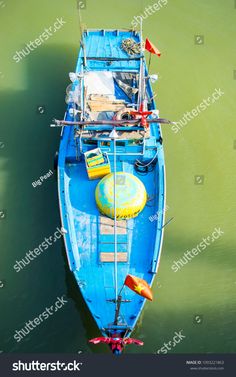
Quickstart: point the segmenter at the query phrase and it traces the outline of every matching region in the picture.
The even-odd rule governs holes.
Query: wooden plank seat
[[[100,261],[104,263],[105,262],[114,262],[115,260],[115,254],[111,252],[101,252],[100,255]],[[117,255],[117,262],[126,262],[128,261],[128,257],[127,252],[118,252]]]
[[[101,235],[108,234],[114,234],[114,220],[105,216],[100,216],[99,222],[100,224],[100,233]],[[117,221],[117,234],[127,234],[127,230],[126,225],[127,227],[127,221],[125,220],[119,220],[121,221]]]

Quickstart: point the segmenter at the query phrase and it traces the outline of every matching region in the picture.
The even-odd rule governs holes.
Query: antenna
[[[139,84],[139,91],[138,102],[139,110],[142,105],[143,105],[145,97],[145,75],[144,68],[145,70],[144,59],[143,38],[143,21],[141,18],[140,25],[140,65]],[[144,107],[143,110],[145,110]]]
[[[77,1],[77,6],[79,19],[79,23],[81,38],[81,46],[83,47],[84,55],[84,65],[86,68],[87,63],[86,50],[84,39],[84,29],[82,20],[81,7],[79,3],[79,1]]]
[[[143,29],[142,31],[143,25],[143,21],[141,18],[140,25],[140,64],[139,81],[139,89],[138,100],[138,104],[139,108],[140,108],[142,101],[142,82],[143,64],[143,55],[142,57],[143,51],[142,45],[143,33]]]
[[[77,1],[77,5],[79,20],[79,24],[81,36],[82,37],[83,32],[82,17],[81,12],[81,8],[79,2],[80,1]]]

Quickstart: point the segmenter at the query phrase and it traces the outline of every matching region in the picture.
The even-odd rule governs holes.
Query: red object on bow
[[[144,342],[141,341],[137,339],[131,338],[127,338],[123,339],[123,341],[125,345],[128,344],[137,344],[135,345],[143,346]]]
[[[148,127],[147,118],[147,116],[152,114],[152,111],[143,111],[143,104],[141,104],[139,109],[140,110],[131,112],[131,115],[137,116],[141,116],[141,125],[146,128]]]
[[[118,351],[120,353],[121,353],[125,345],[130,344],[135,344],[141,346],[144,344],[142,341],[132,338],[122,338],[114,336],[115,337],[100,337],[91,339],[89,342],[95,344],[104,343],[109,345],[113,353],[115,353],[115,351]]]
[[[145,280],[129,274],[126,277],[124,284],[130,288],[131,290],[140,295],[151,301],[153,300],[153,296],[151,288]]]
[[[147,38],[145,44],[145,49],[151,53],[157,55],[159,58],[161,55],[161,54],[159,50],[158,51],[157,47],[155,47],[153,43]]]
[[[112,338],[104,337],[97,337],[99,338],[94,338],[89,340],[89,343],[97,344],[101,343],[105,343],[109,344],[110,343],[110,339]]]

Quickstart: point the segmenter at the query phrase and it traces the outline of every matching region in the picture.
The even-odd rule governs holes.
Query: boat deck
[[[107,326],[114,318],[114,304],[107,301],[115,298],[114,281],[114,263],[110,263],[101,259],[101,252],[104,258],[112,258],[109,255],[105,256],[104,254],[114,253],[112,220],[102,216],[97,209],[95,201],[95,190],[98,180],[89,182],[83,161],[81,163],[67,167],[70,203],[73,212],[74,226],[75,231],[80,263],[79,269],[74,271],[75,276],[87,303],[91,308],[94,315],[98,322],[102,314],[102,324],[107,323]],[[155,214],[157,206],[157,198],[158,194],[155,182],[157,181],[156,170],[145,176],[141,176],[136,173],[131,163],[120,163],[120,171],[124,171],[132,173],[142,180],[146,188],[150,200],[143,211],[137,218],[126,221],[118,221],[118,252],[123,254],[127,253],[127,259],[120,260],[118,263],[118,286],[121,287],[128,273],[141,277],[150,282],[153,276],[151,272],[153,255],[153,251],[155,244],[157,221],[152,222],[148,219]],[[123,314],[128,325],[132,326],[139,312],[140,307],[144,300],[141,296],[136,295],[127,288],[124,289],[124,299],[131,299],[131,303],[122,304],[121,313]],[[84,194],[79,193],[81,188]],[[107,225],[101,226],[102,223]],[[107,240],[104,238],[109,236]]]
[[[90,69],[95,69],[97,70],[106,68],[106,70],[121,70],[125,67],[126,70],[137,71],[140,63],[138,54],[134,56],[134,59],[130,60],[127,59],[128,55],[121,47],[122,41],[126,38],[133,38],[138,44],[139,40],[138,33],[134,31],[120,30],[87,30],[85,33],[84,42],[86,46],[87,63]],[[91,58],[98,58],[101,60],[96,60]]]

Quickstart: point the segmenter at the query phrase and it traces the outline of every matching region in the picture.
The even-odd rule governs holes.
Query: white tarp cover
[[[90,71],[85,74],[85,87],[87,87],[87,95],[95,94],[106,95],[110,95],[114,96],[115,92],[115,88],[114,83],[113,76],[112,72],[106,71]]]

